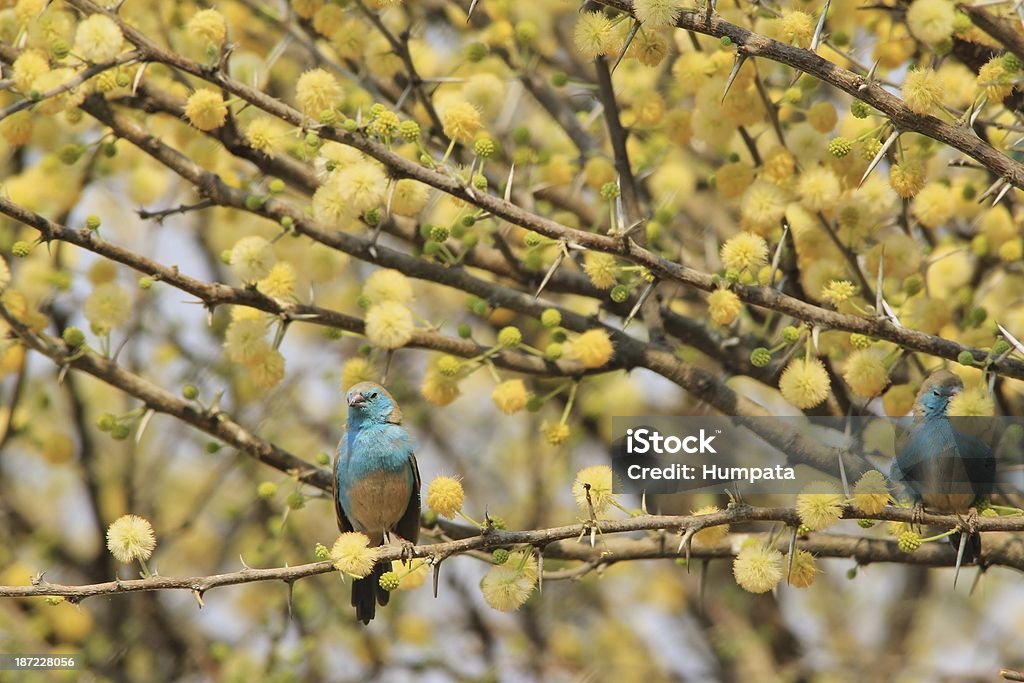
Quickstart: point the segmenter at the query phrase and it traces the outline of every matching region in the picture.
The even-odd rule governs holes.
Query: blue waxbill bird
[[[976,515],[975,506],[990,496],[993,488],[996,461],[992,449],[980,439],[956,429],[956,418],[951,421],[948,412],[949,403],[963,388],[963,381],[952,372],[941,370],[932,374],[922,385],[915,400],[912,423],[898,445],[897,455],[890,467],[890,479],[903,484],[918,510],[922,508],[941,514],[967,514],[970,519]],[[962,562],[976,560],[982,547],[978,532],[958,533],[949,536],[949,542],[958,549],[954,587]]]
[[[409,545],[418,542],[420,515],[420,479],[411,437],[402,424],[402,413],[394,398],[383,386],[370,382],[360,382],[347,391],[348,414],[346,430],[338,445],[334,471],[334,502],[339,529],[343,532],[354,531],[363,533],[369,538],[371,546],[380,546],[393,534]],[[377,562],[370,575],[353,581],[351,599],[358,620],[367,625],[375,615],[376,604],[386,605],[390,594],[379,586],[380,575],[390,570],[390,561]]]

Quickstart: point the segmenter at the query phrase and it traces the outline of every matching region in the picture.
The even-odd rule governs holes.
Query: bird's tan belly
[[[359,521],[363,532],[367,534],[373,542],[378,544],[382,542],[384,533],[392,530],[405,512],[412,494],[404,472],[374,472],[362,478],[351,487],[350,498],[352,518]]]
[[[966,513],[970,508],[975,499],[974,493],[929,493],[922,495],[922,499],[926,508],[933,511],[944,513]]]

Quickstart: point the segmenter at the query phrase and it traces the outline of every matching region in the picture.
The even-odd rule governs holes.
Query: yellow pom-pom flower
[[[812,408],[822,403],[828,398],[830,391],[830,382],[828,374],[822,362],[817,359],[795,359],[789,364],[780,377],[779,388],[784,399],[797,408],[804,409]]]
[[[132,301],[129,292],[124,288],[113,282],[98,285],[86,299],[84,306],[84,315],[96,332],[102,334],[125,324],[130,320],[132,311]]]
[[[543,423],[541,430],[547,443],[554,446],[558,446],[564,444],[568,439],[571,433],[569,426],[563,423]]]
[[[814,556],[808,551],[801,549],[796,549],[793,557],[791,570],[789,574],[789,584],[796,588],[806,588],[813,584],[818,572]]]
[[[950,400],[947,411],[950,416],[967,417],[988,417],[994,415],[995,408],[994,399],[989,393],[986,385],[981,384],[967,388],[962,391]]]
[[[907,159],[890,167],[889,178],[890,186],[901,198],[913,198],[925,185],[925,174],[923,166],[919,161]]]
[[[582,365],[589,369],[599,368],[607,363],[612,357],[614,349],[607,332],[595,329],[586,331],[574,340],[572,344],[573,353]]]
[[[149,521],[142,517],[132,514],[128,514],[117,519],[108,528],[106,536],[108,549],[117,561],[126,564],[139,560],[145,561],[151,557],[156,545],[155,533]]]
[[[522,379],[512,379],[501,383],[496,386],[492,393],[492,399],[499,410],[506,414],[513,414],[523,410],[526,406],[529,398],[529,394]]]
[[[16,86],[22,93],[27,94],[36,78],[50,70],[49,62],[46,56],[37,50],[24,50],[13,63],[11,72]]]
[[[92,14],[78,24],[76,31],[73,50],[75,54],[89,62],[94,63],[106,62],[113,59],[120,53],[124,40],[121,30],[113,20],[103,14]]]
[[[785,213],[788,202],[787,194],[775,184],[761,180],[757,180],[749,186],[740,201],[740,209],[743,225],[758,232],[766,232],[778,226]]]
[[[906,23],[912,35],[926,44],[934,45],[950,38],[954,30],[955,13],[953,3],[948,0],[914,0],[906,12]]]
[[[853,501],[855,506],[864,513],[871,515],[877,514],[888,505],[891,499],[888,483],[884,475],[876,470],[869,470],[863,474],[854,487]]]
[[[281,150],[285,134],[277,120],[267,116],[262,116],[252,120],[245,128],[245,135],[250,147],[271,156]]]
[[[412,285],[407,277],[399,271],[392,269],[380,269],[371,274],[364,284],[362,291],[363,296],[373,305],[387,301],[393,301],[405,305],[410,304],[414,297]]]
[[[796,498],[796,510],[802,524],[812,531],[825,529],[841,519],[843,508],[843,496],[832,483],[819,481],[810,483]]]
[[[758,594],[767,592],[773,589],[783,579],[783,556],[778,550],[760,544],[754,541],[748,541],[740,550],[733,562],[733,573],[738,585],[746,591]]]
[[[912,70],[908,72],[901,90],[905,103],[910,110],[918,114],[931,114],[942,101],[943,91],[941,80],[933,69],[924,68]]]
[[[293,296],[297,277],[294,267],[289,262],[278,262],[273,265],[267,275],[257,282],[257,289],[268,296],[278,299],[284,299]]]
[[[806,12],[795,10],[784,13],[780,20],[780,33],[787,42],[802,47],[808,47],[814,32],[815,24],[813,17]]]
[[[427,488],[426,497],[426,504],[429,509],[438,515],[447,518],[453,518],[462,508],[465,498],[465,493],[460,481],[456,478],[448,476],[438,476],[431,481]]]
[[[398,181],[394,186],[394,191],[391,197],[391,210],[395,215],[404,216],[415,216],[421,212],[429,200],[430,192],[428,187],[418,181],[406,178]]]
[[[223,43],[226,37],[227,29],[225,18],[221,13],[213,9],[206,9],[196,12],[186,25],[186,32],[207,44],[212,44],[218,47]]]
[[[822,289],[820,298],[824,301],[833,305],[837,306],[851,298],[856,293],[857,289],[853,283],[847,280],[830,280]]]
[[[412,337],[414,330],[414,321],[411,311],[403,304],[393,301],[386,301],[370,307],[367,312],[365,320],[365,334],[371,345],[384,349],[397,349],[407,344]]]
[[[375,378],[375,374],[373,366],[366,358],[360,357],[356,357],[347,361],[342,368],[341,377],[341,390],[345,391],[352,386],[360,382],[371,381]]]
[[[265,355],[270,348],[269,343],[266,339],[266,323],[260,315],[256,317],[245,317],[232,320],[225,333],[224,347],[228,357],[233,362],[245,364],[253,363]]]
[[[633,8],[636,18],[643,23],[645,29],[653,30],[675,27],[680,15],[680,8],[676,0],[634,0]]]
[[[276,349],[268,347],[245,365],[249,378],[255,387],[262,389],[269,389],[275,387],[285,376],[285,360],[282,354]]]
[[[823,166],[818,166],[802,173],[799,177],[796,189],[802,205],[811,211],[827,211],[833,209],[839,200],[842,189],[838,178],[830,168]]]
[[[612,468],[606,465],[595,465],[579,470],[572,487],[572,492],[578,507],[584,514],[590,515],[590,506],[587,501],[587,485],[589,485],[589,495],[595,516],[600,517],[615,501],[613,490],[614,482]]]
[[[856,351],[850,355],[845,364],[844,379],[856,395],[866,398],[872,398],[881,394],[889,382],[889,376],[881,356],[876,352],[870,349]]]
[[[609,289],[617,283],[618,272],[615,257],[610,254],[591,250],[586,252],[584,259],[584,271],[594,285],[600,289]]]
[[[917,193],[911,203],[911,212],[922,226],[932,229],[938,228],[952,219],[957,209],[957,201],[955,196],[948,186],[938,182],[929,182]]]
[[[231,271],[244,283],[256,282],[268,276],[274,264],[275,260],[271,245],[267,240],[259,236],[246,236],[237,241],[231,250]]]
[[[184,113],[194,127],[203,131],[209,131],[219,128],[225,123],[228,112],[227,106],[220,94],[209,89],[201,88],[193,93],[188,99],[184,109]]]
[[[342,89],[336,78],[324,69],[317,68],[304,72],[299,78],[296,85],[296,103],[301,112],[311,118],[318,120],[324,112],[333,110],[336,105],[340,103],[343,93]]]
[[[347,532],[339,535],[331,548],[330,557],[333,562],[335,569],[354,578],[362,578],[368,575],[373,569],[380,552],[379,548],[369,546],[370,540],[367,536],[359,532]]]
[[[610,54],[614,49],[616,41],[614,27],[610,19],[605,16],[603,12],[583,12],[578,16],[574,30],[574,43],[580,54],[587,60],[594,60],[597,56]]]
[[[768,250],[768,245],[762,237],[750,232],[743,232],[731,238],[722,245],[720,252],[722,263],[726,270],[733,270],[739,273],[746,271],[754,272],[767,264]]]
[[[420,389],[421,395],[432,405],[443,407],[448,405],[458,398],[461,392],[458,383],[458,377],[443,373],[434,365],[425,374]]]
[[[471,142],[482,127],[480,112],[472,103],[460,101],[452,104],[446,108],[442,116],[443,132],[450,139],[464,144]]]
[[[739,298],[733,291],[723,288],[718,288],[709,295],[708,300],[709,315],[714,322],[719,325],[730,325],[738,316],[742,309],[742,303]]]
[[[537,584],[538,568],[536,559],[530,551],[519,551],[510,554],[505,563],[491,567],[481,581],[480,586],[484,598],[488,605],[494,609],[502,611],[514,611],[523,605],[529,598]]]

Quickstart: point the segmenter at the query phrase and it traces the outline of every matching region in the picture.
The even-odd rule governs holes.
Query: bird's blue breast
[[[399,498],[396,494],[404,492],[404,500],[394,502],[396,509],[400,506],[398,517],[404,511],[415,483],[413,470],[410,464],[410,458],[414,450],[411,437],[402,426],[388,423],[351,424],[339,444],[339,454],[335,472],[339,501],[346,514],[357,528],[365,525],[376,526],[369,520],[360,519],[359,513],[364,506],[373,503],[380,504],[385,501],[360,500],[369,497]]]

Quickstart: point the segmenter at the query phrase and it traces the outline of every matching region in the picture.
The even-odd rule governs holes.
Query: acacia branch
[[[384,546],[378,557],[386,562],[418,557],[437,563],[457,555],[525,545],[538,548],[546,559],[582,561],[594,568],[625,561],[686,557],[686,552],[674,539],[666,539],[662,532],[678,534],[708,527],[746,522],[782,522],[791,526],[800,523],[795,508],[739,506],[707,515],[662,516],[646,515],[620,520],[600,520],[600,541],[594,544],[576,539],[588,538],[593,524],[589,522],[536,530],[508,531],[489,528],[481,532],[465,528],[472,536],[409,548]],[[61,596],[77,602],[89,597],[158,590],[190,590],[201,599],[206,591],[219,587],[264,581],[290,582],[335,570],[330,560],[294,566],[260,569],[246,567],[239,571],[208,576],[176,578],[159,576],[78,586],[54,584],[37,575],[30,586],[0,586],[0,597]],[[814,533],[798,542],[798,547],[820,557],[852,558],[862,565],[879,562],[936,566],[955,566],[956,552],[946,543],[928,543],[913,553],[903,553],[894,541],[836,534]],[[983,548],[979,566],[1004,566],[1024,571],[1024,546],[1013,540]],[[906,508],[888,507],[876,515],[866,515],[849,506],[844,509],[844,518],[912,522],[915,512]],[[978,531],[1024,531],[1024,517],[978,518]],[[733,557],[737,550],[728,538],[714,547],[691,547],[690,558],[725,559]],[[958,524],[957,516],[924,514],[921,523],[952,528]],[[644,538],[609,538],[610,536],[640,531],[659,532]],[[788,539],[776,539],[776,548],[787,552]],[[750,534],[766,543],[770,540],[770,534]]]

